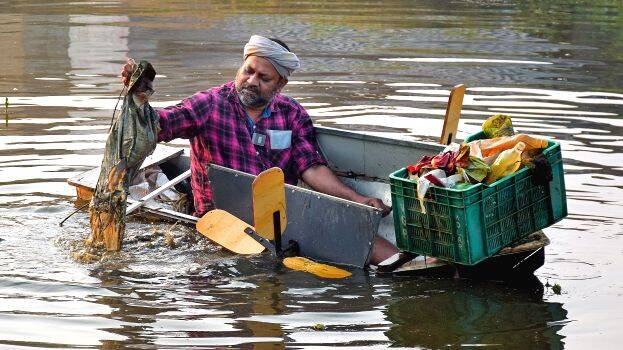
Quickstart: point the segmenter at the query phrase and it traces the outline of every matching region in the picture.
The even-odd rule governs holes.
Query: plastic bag
[[[480,158],[486,158],[494,155],[506,150],[511,149],[516,146],[519,142],[523,142],[526,145],[525,150],[540,149],[546,148],[548,144],[547,140],[541,138],[530,136],[526,134],[518,134],[513,136],[506,136],[489,139],[478,140],[470,142],[470,152],[473,148],[474,152],[471,154],[476,156],[479,151],[480,153]]]
[[[490,167],[480,158],[472,156],[469,156],[469,161],[467,167],[462,168],[458,168],[458,173],[461,174],[466,181],[465,182],[473,183],[477,183],[481,182],[486,178],[490,171]]]
[[[491,138],[503,136],[510,136],[514,135],[514,131],[511,119],[508,115],[498,114],[490,117],[482,124],[482,128],[487,138]]]

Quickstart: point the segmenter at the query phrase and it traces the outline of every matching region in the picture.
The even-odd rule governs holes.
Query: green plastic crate
[[[406,168],[400,169],[390,175],[390,181],[396,239],[398,248],[404,251],[431,256],[466,265],[473,265],[495,254],[502,248],[519,239],[559,221],[567,215],[566,195],[560,143],[549,141],[548,146],[543,152],[552,166],[553,180],[547,185],[534,185],[530,170],[526,167],[489,185],[477,184],[463,190],[449,189],[432,186],[427,193],[424,203],[427,214],[421,213],[416,183],[406,178]],[[467,137],[466,142],[484,138],[483,132]]]

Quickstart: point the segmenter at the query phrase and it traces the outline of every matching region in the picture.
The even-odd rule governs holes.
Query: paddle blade
[[[458,128],[459,121],[464,95],[466,89],[465,85],[461,84],[452,88],[450,94],[448,101],[441,138],[440,139],[440,143],[444,145],[449,145],[455,139]]]
[[[205,214],[197,223],[196,227],[199,232],[206,237],[214,242],[235,253],[242,254],[257,254],[262,252],[265,248],[251,237],[244,232],[249,225],[228,212],[219,209],[215,209]]]
[[[323,278],[330,278],[334,279],[350,277],[352,274],[345,270],[332,266],[315,262],[309,259],[302,257],[289,257],[282,260],[283,264],[290,269],[307,272]]]
[[[261,236],[270,240],[274,240],[273,212],[279,211],[281,233],[283,233],[287,224],[285,204],[285,198],[284,175],[280,168],[271,168],[260,173],[254,181],[252,185],[253,201],[253,215],[255,231]]]

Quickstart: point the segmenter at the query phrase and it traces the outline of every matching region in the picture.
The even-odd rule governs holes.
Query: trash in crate
[[[417,183],[417,194],[422,212],[426,213],[426,208],[423,202],[430,187],[435,186],[446,188],[459,189],[469,188],[471,184],[484,183],[490,184],[506,176],[513,174],[523,166],[529,166],[542,172],[543,166],[541,157],[538,163],[532,162],[548,144],[547,140],[523,134],[513,135],[512,123],[510,117],[503,115],[494,115],[485,121],[482,127],[485,135],[502,135],[492,138],[476,140],[461,145],[454,143],[448,146],[441,152],[434,156],[424,156],[415,164],[407,165],[407,178]]]
[[[559,143],[523,134],[513,135],[510,118],[498,115],[491,118],[483,124],[483,131],[466,138],[465,143],[448,145],[440,154],[424,156],[419,162],[398,170],[390,175],[390,182],[397,246],[402,250],[418,254],[423,254],[462,264],[473,265],[491,256],[507,245],[529,234],[558,222],[567,215],[564,174]],[[498,128],[497,137],[487,138],[485,128]]]

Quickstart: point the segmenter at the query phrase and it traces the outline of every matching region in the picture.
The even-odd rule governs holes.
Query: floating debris
[[[561,293],[561,286],[557,283],[552,286],[552,291],[555,293],[553,294],[560,295]]]
[[[8,97],[5,97],[5,124],[8,129],[9,116],[8,112],[9,102]]]
[[[168,248],[175,249],[176,247],[176,245],[173,234],[169,231],[165,233],[165,244],[170,247]]]
[[[77,261],[83,263],[92,263],[100,261],[101,257],[100,255],[96,253],[92,247],[88,247],[78,252],[73,252],[72,254],[72,258]]]
[[[316,323],[318,324],[314,324],[312,328],[317,331],[321,331],[325,330],[325,325],[321,323]]]

